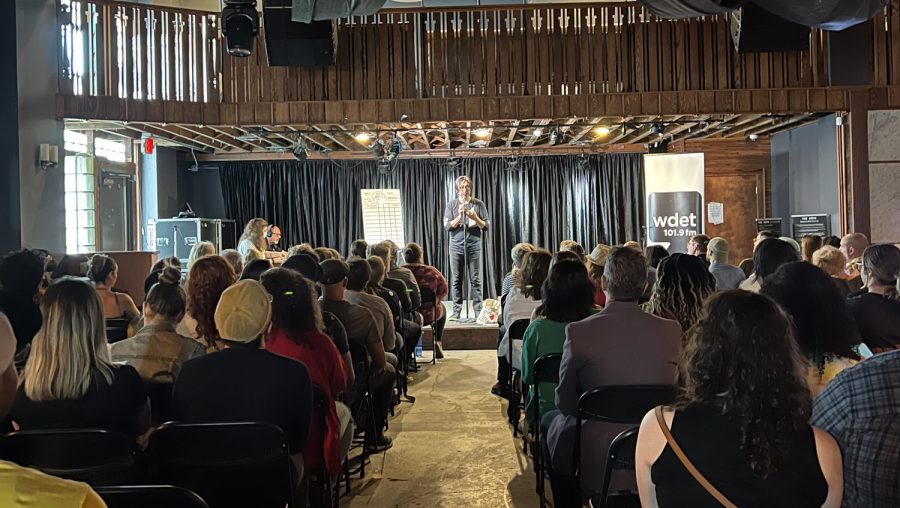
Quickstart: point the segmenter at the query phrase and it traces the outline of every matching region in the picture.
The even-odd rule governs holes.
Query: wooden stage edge
[[[472,320],[471,322],[461,322],[448,320],[444,330],[443,345],[444,350],[495,350],[497,346],[498,331],[499,327],[495,325],[481,325],[474,321],[475,313],[471,309],[471,305],[468,301],[469,315]],[[432,331],[430,327],[424,327],[422,341],[424,350],[430,349],[432,341]],[[444,301],[445,310],[449,316],[452,311],[452,303]]]

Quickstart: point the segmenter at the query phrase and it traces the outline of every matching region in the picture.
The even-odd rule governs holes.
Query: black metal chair
[[[437,299],[436,295],[429,287],[419,286],[422,305],[428,304],[432,304],[435,306],[443,304]],[[430,325],[432,328],[432,357],[429,363],[436,364],[436,357],[437,345],[436,336],[434,328],[434,321],[427,323],[423,323],[423,326]]]
[[[126,318],[114,318],[110,319],[105,319],[105,325],[107,338],[107,342],[111,344],[128,338],[128,330],[131,320]]]
[[[544,464],[540,409],[539,398],[539,384],[544,383],[559,384],[559,372],[562,355],[557,353],[543,355],[536,359],[533,366],[533,383],[532,387],[534,400],[533,406],[534,438],[532,449],[536,471],[536,491],[540,496],[540,507],[545,506],[545,485],[546,465]]]
[[[365,468],[368,458],[368,445],[374,441],[377,434],[376,424],[374,418],[368,358],[368,353],[365,346],[350,339],[349,346],[356,380],[353,386],[345,394],[346,400],[356,423],[356,439],[354,439],[354,446],[361,446],[361,451],[359,468],[351,469],[349,463],[349,457],[345,460],[344,467],[346,490],[349,494],[349,474],[359,473],[361,479],[365,477]]]
[[[54,476],[85,482],[93,486],[120,485],[139,481],[141,475],[137,467],[139,451],[134,437],[99,429],[55,429],[11,432],[0,439],[0,458],[25,467],[31,467]]]
[[[252,506],[262,508],[282,508],[292,500],[295,488],[294,474],[289,456],[288,439],[280,428],[269,423],[251,422],[188,424],[173,422],[162,425],[151,434],[146,454],[153,481],[157,483],[176,485],[198,493],[212,507],[223,508]]]
[[[639,427],[635,426],[625,430],[618,434],[613,440],[610,445],[607,457],[607,465],[605,469],[603,488],[601,493],[591,498],[591,506],[599,508],[609,506],[609,487],[611,480],[612,474],[614,470],[635,470],[635,451]],[[632,505],[640,506],[639,499],[636,499],[636,495],[631,496]],[[624,503],[616,503],[617,506]]]
[[[109,508],[210,508],[202,497],[190,490],[169,485],[130,485],[128,486],[100,487],[95,489]]]
[[[639,425],[646,413],[658,405],[670,404],[676,398],[676,387],[669,385],[622,385],[599,387],[585,392],[579,399],[577,412],[574,447],[574,469],[576,478],[580,481],[581,469],[581,436],[583,421],[594,421],[615,424],[624,424]],[[598,499],[600,506],[605,506],[608,494],[610,480],[613,468],[625,469],[625,461],[619,467],[607,460],[602,489]],[[630,440],[626,430],[613,440],[607,454],[615,453],[617,457],[627,456],[627,447]],[[633,445],[631,451],[633,469]],[[612,444],[617,445],[614,450]]]
[[[518,437],[518,424],[521,416],[522,402],[522,393],[519,385],[521,374],[513,365],[513,340],[524,340],[525,332],[530,323],[530,319],[519,319],[509,325],[509,338],[507,355],[507,359],[509,367],[509,390],[510,396],[509,400],[508,413],[509,422],[513,427],[514,437]]]
[[[151,406],[151,421],[152,425],[157,426],[161,424],[174,419],[174,414],[172,406],[172,395],[175,377],[171,372],[160,372],[153,375],[146,385]]]
[[[339,496],[335,494],[335,485],[327,470],[325,463],[325,450],[323,445],[321,452],[321,467],[317,469],[306,470],[309,479],[310,501],[311,506],[317,506],[337,508]],[[333,404],[320,386],[313,384],[313,419],[318,425],[318,429],[322,436],[324,445],[324,437],[327,432],[327,416],[329,412],[329,405]],[[339,480],[337,485],[339,493]]]

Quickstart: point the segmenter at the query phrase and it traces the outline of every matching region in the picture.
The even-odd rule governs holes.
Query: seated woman
[[[856,363],[856,356],[851,347],[859,343],[855,324],[844,297],[825,272],[805,262],[795,262],[784,265],[764,283],[761,293],[775,300],[791,317],[795,327],[795,336],[801,351],[809,361],[807,381],[814,398],[824,389],[826,384],[842,370]]]
[[[529,424],[535,425],[534,414],[535,395],[530,388],[534,385],[533,369],[535,361],[545,354],[562,353],[565,340],[565,328],[569,323],[582,320],[594,312],[593,297],[593,287],[589,279],[586,267],[579,261],[566,260],[553,264],[541,290],[542,302],[536,313],[537,319],[531,322],[526,330],[522,347],[522,373],[523,383],[526,387],[526,418]],[[545,413],[555,409],[555,385],[544,383],[538,389],[539,418],[535,421],[539,422]]]
[[[102,304],[104,319],[124,319],[131,320],[139,316],[140,314],[132,298],[127,294],[113,291],[118,275],[118,267],[116,261],[109,257],[101,254],[97,254],[91,257],[87,275],[95,285]]]
[[[716,281],[706,265],[700,257],[679,253],[675,253],[661,260],[658,266],[658,279],[653,288],[649,301],[643,305],[643,310],[663,318],[678,321],[684,334],[699,320],[705,300],[716,291]]]
[[[172,377],[177,377],[183,363],[192,358],[205,354],[206,350],[200,343],[190,338],[179,335],[174,330],[185,314],[186,304],[186,295],[180,284],[180,271],[173,267],[165,267],[159,276],[159,281],[153,285],[147,294],[143,307],[144,325],[133,338],[118,342],[110,346],[110,351],[113,361],[123,362],[134,367],[145,381],[153,380],[155,376],[168,374]],[[162,381],[171,381],[170,377]]]
[[[150,411],[145,385],[137,372],[132,366],[112,364],[106,341],[102,304],[97,292],[90,284],[81,280],[71,279],[57,282],[49,287],[42,302],[44,325],[35,337],[9,417],[19,429],[101,428],[138,437],[148,429],[150,422]]]
[[[781,265],[799,260],[799,249],[795,249],[792,244],[777,238],[766,238],[756,245],[753,257],[754,273],[739,285],[740,289],[757,293],[761,290],[762,285],[766,278],[774,274]]]
[[[244,280],[249,279],[259,281],[262,274],[273,266],[271,261],[264,259],[255,259],[250,261],[245,265],[241,274],[240,275],[239,280]]]
[[[594,288],[594,305],[601,309],[606,306],[606,299],[605,294],[601,287],[601,279],[603,275],[606,260],[610,252],[611,248],[607,245],[601,243],[597,245],[587,257],[586,266],[591,281]]]
[[[188,270],[197,260],[203,257],[217,254],[215,245],[211,242],[206,241],[202,241],[194,244],[189,254],[187,266]]]
[[[446,279],[438,269],[424,263],[424,255],[422,247],[416,243],[410,241],[403,250],[403,257],[406,263],[402,266],[411,271],[419,288],[428,288],[435,296],[435,302],[422,302],[417,311],[422,315],[422,323],[432,325],[433,338],[436,342],[436,349],[438,358],[443,357],[442,341],[444,328],[446,324],[447,316],[444,308],[441,302],[447,297],[449,289]],[[414,344],[407,349],[415,349]]]
[[[208,256],[197,260],[190,270],[187,285],[187,308],[185,316],[179,323],[175,331],[180,335],[196,339],[202,343],[208,352],[214,352],[221,349],[220,336],[214,321],[214,313],[222,293],[235,282],[235,275],[231,266],[225,259],[219,256]]]
[[[353,428],[349,408],[333,399],[348,387],[342,359],[331,339],[323,333],[324,327],[321,313],[312,284],[300,274],[290,269],[276,268],[265,272],[260,281],[272,297],[272,324],[265,340],[266,350],[306,364],[312,382],[323,390],[330,402],[326,419],[327,429],[317,429],[317,422],[313,421],[310,434],[303,452],[305,470],[313,470],[322,467],[323,447],[324,445],[325,468],[333,478],[341,473],[341,459],[346,456],[352,440]]]
[[[680,396],[673,407],[650,410],[641,422],[635,453],[636,475],[642,507],[722,507],[721,503],[686,469],[685,460],[673,451],[677,445],[686,457],[721,495],[736,506],[799,507],[840,507],[843,485],[841,453],[835,440],[827,432],[809,425],[812,400],[803,375],[804,361],[794,338],[790,318],[769,298],[744,291],[732,290],[719,293],[710,299],[705,313],[691,334],[678,365]]]
[[[847,300],[858,327],[862,340],[874,353],[900,348],[900,282],[900,249],[891,244],[877,244],[867,247],[862,257],[862,266],[860,271],[866,291],[852,296]]]
[[[845,279],[846,275],[845,268],[847,261],[846,257],[840,249],[828,245],[821,247],[812,254],[811,262],[815,266],[819,268],[831,277],[831,281],[838,289],[842,297],[845,298],[850,295],[850,287]]]
[[[506,298],[502,312],[506,331],[498,349],[498,356],[506,357],[508,347],[513,347],[512,360],[512,367],[521,371],[521,340],[511,341],[509,334],[510,329],[515,322],[521,320],[531,320],[536,310],[541,304],[542,295],[541,288],[547,276],[553,257],[549,252],[543,249],[538,249],[532,252],[526,253],[523,259],[523,265],[514,287]]]

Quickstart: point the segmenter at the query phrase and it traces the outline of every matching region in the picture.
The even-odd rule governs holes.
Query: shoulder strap
[[[673,437],[665,421],[663,413],[663,406],[656,406],[655,411],[656,419],[670,447],[685,467],[698,483],[723,506],[727,508],[736,508],[736,505],[730,501],[708,481],[690,461]]]

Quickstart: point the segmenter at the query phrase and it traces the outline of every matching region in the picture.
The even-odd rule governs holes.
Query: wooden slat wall
[[[657,18],[636,4],[606,4],[601,7],[533,7],[506,9],[427,11],[388,11],[371,17],[335,20],[338,45],[335,65],[327,68],[268,68],[262,34],[256,42],[254,55],[243,60],[226,54],[220,32],[214,28],[205,41],[201,25],[218,26],[217,15],[186,10],[129,5],[107,0],[91,0],[71,14],[81,18],[77,36],[101,49],[93,60],[85,43],[82,58],[75,59],[76,44],[66,45],[61,67],[78,60],[90,63],[73,79],[70,72],[60,72],[60,90],[66,93],[144,99],[149,89],[159,89],[158,98],[169,100],[245,103],[297,101],[393,100],[464,97],[533,96],[609,93],[798,88],[825,87],[826,54],[820,32],[814,30],[809,51],[765,54],[736,54],[725,16],[675,21]],[[874,21],[875,85],[900,85],[900,0],[894,0]],[[95,27],[89,22],[87,12],[98,12]],[[125,60],[119,62],[118,44]]]

